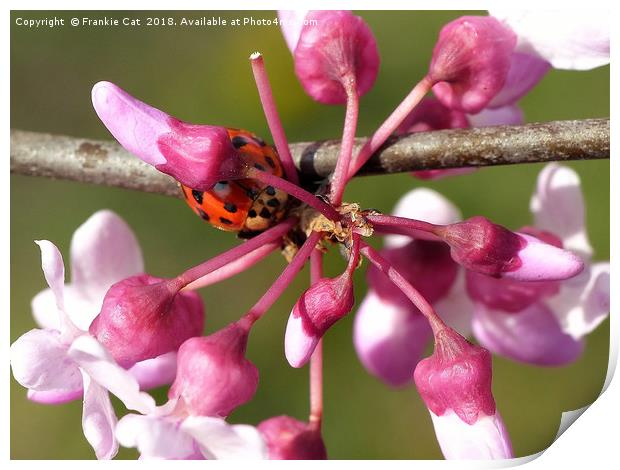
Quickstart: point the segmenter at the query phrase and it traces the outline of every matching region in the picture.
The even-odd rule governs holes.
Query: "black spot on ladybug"
[[[265,189],[265,192],[270,196],[274,196],[276,193],[275,189],[271,186],[267,186]]]
[[[228,202],[227,201],[224,205],[224,209],[229,212],[232,213],[238,212],[237,211],[237,207],[235,204]]]
[[[254,167],[257,169],[261,171],[265,171],[265,167],[257,163],[256,164],[255,162]]]
[[[258,196],[258,192],[256,190],[252,189],[247,189],[246,191],[246,195],[253,200]]]
[[[203,220],[208,221],[209,221],[210,218],[208,214],[203,210],[199,208],[197,210],[198,214]]]
[[[232,225],[232,221],[223,217],[220,217],[219,219],[221,223],[228,225]]]
[[[249,218],[253,218],[257,216],[257,212],[253,209],[251,209],[250,211],[249,209],[248,216]]]
[[[275,198],[271,198],[271,199],[267,201],[267,205],[274,208],[278,207],[280,205],[280,201],[279,200]]]
[[[267,156],[264,156],[265,160],[271,168],[276,168],[275,162],[274,161],[271,157]]]
[[[231,139],[231,141],[233,146],[238,149],[246,145],[248,142],[244,137],[238,136],[236,136]]]
[[[195,190],[192,190],[192,195],[195,200],[198,204],[202,204],[203,202],[203,193],[199,191]]]
[[[265,206],[260,212],[260,217],[267,219],[271,218],[271,213]]]

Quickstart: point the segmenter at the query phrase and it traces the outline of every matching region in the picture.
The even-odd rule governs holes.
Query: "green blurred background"
[[[54,16],[68,20],[74,16],[132,18],[169,17],[275,18],[275,12],[110,12],[12,12],[11,47],[11,126],[15,128],[93,138],[112,138],[95,115],[90,102],[90,87],[99,80],[111,80],[144,101],[188,121],[246,128],[270,138],[246,58],[257,49],[264,54],[275,96],[290,141],[339,137],[344,109],[319,105],[306,96],[294,76],[291,57],[277,26],[231,27],[24,28],[14,25],[17,17],[33,19]],[[140,240],[149,274],[171,276],[238,243],[234,236],[211,228],[188,210],[182,201],[166,197],[60,181],[11,176],[11,342],[34,326],[29,300],[46,285],[40,269],[39,253],[33,239],[50,239],[67,255],[72,232],[96,210],[109,207],[128,221]],[[394,391],[367,374],[358,361],[351,343],[352,314],[331,329],[325,340],[325,438],[331,459],[441,459],[428,414],[413,386]],[[587,338],[585,354],[575,364],[560,368],[537,368],[496,357],[494,364],[494,395],[513,439],[516,455],[523,456],[545,449],[556,435],[561,412],[591,403],[599,394],[607,370],[609,330],[607,321]],[[375,86],[362,101],[358,135],[368,135],[424,74],[440,26],[464,12],[360,12],[375,33],[383,63]],[[274,415],[287,414],[303,419],[308,410],[307,371],[289,368],[283,354],[283,334],[290,307],[308,282],[305,271],[253,331],[248,354],[262,372],[256,399],[234,412],[231,421],[255,423]],[[81,433],[81,402],[54,407],[27,402],[25,391],[11,377],[11,456],[15,459],[86,459],[94,456]],[[528,203],[540,165],[526,165],[488,169],[467,176],[426,184],[458,203],[466,217],[480,213],[513,229],[530,223]],[[552,71],[522,102],[528,122],[609,116],[609,67],[585,72]],[[207,331],[214,330],[239,317],[262,294],[282,268],[283,258],[276,254],[246,273],[201,292],[208,314]],[[588,225],[596,260],[609,258],[609,165],[606,160],[571,164],[581,175],[586,198]],[[358,178],[349,187],[345,199],[388,212],[403,193],[422,184],[406,175]],[[344,263],[333,253],[327,259],[327,274],[336,274]],[[366,288],[363,273],[357,274],[356,297],[361,300]],[[121,450],[119,458],[136,457],[134,450]],[[165,391],[157,391],[160,402]]]

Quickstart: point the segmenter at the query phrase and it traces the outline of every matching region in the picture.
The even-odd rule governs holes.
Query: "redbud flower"
[[[283,32],[288,45],[294,56],[296,74],[305,90],[313,99],[326,104],[344,104],[347,100],[347,81],[355,80],[358,95],[361,96],[370,90],[377,76],[380,60],[372,31],[362,19],[348,11],[329,10],[331,11],[309,11],[302,17],[303,12],[280,12]]]
[[[250,400],[255,394],[258,384],[258,370],[245,356],[248,334],[248,329],[237,323],[232,324],[206,337],[198,337],[189,339],[179,348],[178,355],[177,376],[169,392],[169,398],[181,398],[190,414],[196,416],[205,416],[226,417],[237,407]]]
[[[484,217],[476,216],[465,221],[443,227],[438,234],[450,247],[453,259],[468,269],[495,277],[505,277],[525,281],[537,281],[567,279],[576,275],[583,269],[583,262],[573,253],[543,242],[537,238],[523,233],[514,233],[501,226],[494,224]]]
[[[177,350],[186,339],[202,334],[204,323],[204,309],[200,297],[194,292],[179,291],[183,286],[181,282],[175,279],[163,279],[144,274],[140,274],[125,279],[113,285],[106,294],[100,313],[93,321],[89,329],[90,333],[106,347],[118,363],[127,368],[138,362]]]
[[[295,419],[285,415],[270,418],[258,424],[258,428],[266,442],[268,450],[268,458],[271,460],[323,460],[327,459],[327,452],[319,429],[312,427],[307,423]]]
[[[350,312],[354,304],[354,295],[351,274],[350,270],[355,268],[349,266],[345,272],[336,278],[323,278],[304,292],[293,308],[287,324],[285,336],[285,354],[288,361],[293,367],[302,367],[309,359],[322,336],[334,323]]]
[[[434,49],[429,71],[429,77],[435,84],[433,90],[438,99],[447,107],[470,113],[476,113],[482,110],[503,87],[510,67],[511,55],[516,43],[516,35],[494,18],[468,16],[452,21],[443,27]]]
[[[471,344],[453,330],[446,327],[437,333],[435,339],[435,350],[431,356],[419,362],[415,370],[414,377],[417,388],[431,415],[440,446],[445,457],[449,459],[499,459],[512,457],[512,450],[510,440],[496,406],[491,390],[492,373],[491,366],[491,356],[487,350]]]
[[[92,88],[92,103],[99,117],[115,138],[130,152],[162,172],[168,174],[185,185],[200,191],[208,191],[219,181],[238,177],[245,167],[243,160],[238,155],[230,140],[226,129],[222,127],[190,124],[177,119],[136,99],[117,86],[109,82],[99,82]]]

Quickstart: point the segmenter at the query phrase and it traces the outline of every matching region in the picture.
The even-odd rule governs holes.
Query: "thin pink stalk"
[[[249,311],[244,315],[240,321],[250,326],[256,321],[262,317],[277,300],[294,279],[295,277],[303,267],[306,261],[321,238],[321,233],[313,231],[291,261],[272,285],[267,291]]]
[[[177,279],[185,286],[230,263],[234,262],[243,256],[254,251],[262,246],[276,241],[280,239],[290,231],[298,222],[297,218],[290,218],[272,227],[255,237],[227,251],[196,266],[191,268],[178,276]]]
[[[257,180],[263,183],[279,189],[300,200],[332,220],[338,220],[341,218],[339,213],[330,205],[326,203],[315,195],[292,183],[284,179],[264,171],[251,167],[244,172],[244,177]]]
[[[321,429],[323,409],[323,369],[322,338],[318,343],[310,359],[310,411],[309,420],[310,426],[316,429]],[[319,250],[315,249],[312,253],[310,259],[311,283],[313,285],[323,278],[323,253]]]
[[[280,241],[266,244],[226,265],[194,281],[186,286],[183,290],[194,290],[218,283],[236,275],[250,268],[276,250],[281,246]]]
[[[251,66],[258,91],[267,122],[269,127],[287,179],[295,184],[299,184],[299,180],[297,170],[294,163],[283,127],[279,116],[264,63],[261,53],[255,52],[250,57]]]
[[[354,141],[357,127],[359,108],[359,97],[354,75],[343,78],[343,83],[347,96],[346,111],[340,152],[334,172],[331,184],[331,190],[330,199],[333,205],[338,206],[341,204],[346,185],[349,180],[349,168],[351,163]]]
[[[423,297],[421,293],[410,284],[396,269],[375,250],[364,242],[361,242],[362,246],[360,251],[367,259],[387,276],[409,299],[427,319],[435,335],[447,326],[435,311],[431,304]]]
[[[349,169],[348,178],[352,178],[366,162],[396,130],[403,121],[420,102],[431,89],[435,83],[426,75],[411,91],[392,113],[365,144],[357,155]]]
[[[398,234],[406,235],[414,237],[435,240],[440,240],[440,234],[442,226],[429,223],[424,221],[395,216],[380,214],[367,214],[365,217],[367,221],[371,223],[375,232],[381,233]]]

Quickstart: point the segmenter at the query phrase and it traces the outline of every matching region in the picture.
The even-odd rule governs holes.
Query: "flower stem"
[[[424,298],[420,292],[416,289],[386,260],[374,249],[362,241],[361,253],[374,265],[380,270],[400,289],[428,320],[435,336],[442,330],[448,327],[435,311],[431,304]]]
[[[240,321],[250,326],[263,316],[282,294],[302,268],[313,250],[321,238],[321,233],[317,232],[313,232],[307,239],[291,261],[272,285],[267,291],[249,311],[242,317]]]
[[[374,230],[379,233],[400,234],[418,238],[433,240],[441,240],[440,234],[442,226],[419,220],[395,216],[380,214],[371,214],[365,215],[366,220],[372,224]]]
[[[244,178],[254,179],[279,189],[298,199],[324,215],[329,219],[334,220],[340,220],[340,215],[333,207],[309,192],[289,181],[264,171],[259,170],[253,167],[249,167],[244,173]]]
[[[310,409],[309,422],[311,427],[320,431],[322,421],[323,407],[323,350],[322,339],[320,339],[310,359]],[[323,253],[319,250],[315,249],[312,253],[310,259],[311,283],[313,285],[317,283],[323,276]]]
[[[343,79],[343,85],[347,95],[346,111],[340,152],[332,178],[330,199],[333,205],[338,206],[341,204],[343,195],[346,185],[349,180],[349,168],[351,163],[353,148],[357,126],[359,109],[359,97],[356,84],[355,76],[351,74]]]
[[[290,149],[288,143],[277,109],[262,55],[256,51],[250,57],[251,66],[261,102],[267,122],[269,127],[287,179],[295,184],[299,183],[298,173],[291,155]]]
[[[241,256],[237,259],[201,277],[187,285],[181,290],[194,290],[218,283],[236,275],[250,268],[280,247],[280,242],[268,243],[245,255]]]
[[[298,219],[293,217],[281,222],[253,238],[243,243],[180,274],[177,278],[184,287],[214,271],[236,261],[243,256],[256,250],[264,245],[277,241],[289,232],[297,223]]]
[[[395,131],[402,122],[411,112],[431,89],[435,83],[426,75],[411,91],[364,145],[353,161],[348,173],[348,178],[352,178],[366,162],[374,152],[376,152]]]

